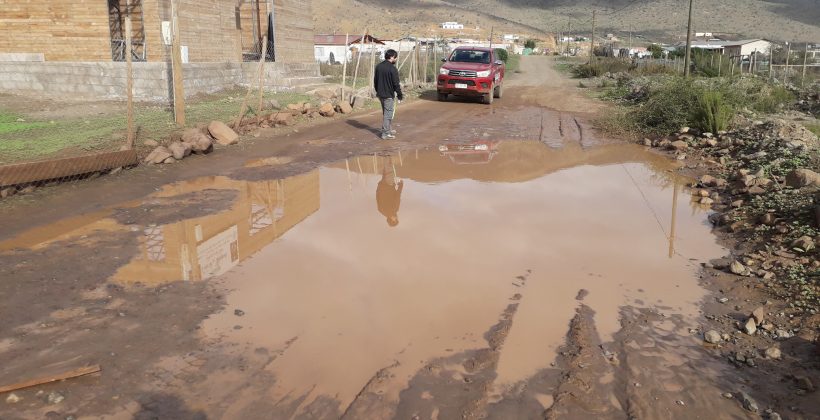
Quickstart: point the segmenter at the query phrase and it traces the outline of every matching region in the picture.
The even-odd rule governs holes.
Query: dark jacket
[[[403,94],[401,90],[399,72],[395,65],[385,60],[375,67],[374,84],[378,97],[383,99],[396,97],[400,100],[403,100]]]

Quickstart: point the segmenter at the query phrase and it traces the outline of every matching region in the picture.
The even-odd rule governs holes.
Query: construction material
[[[248,90],[240,108],[240,112],[233,124],[233,129],[238,130],[241,124],[243,118],[247,111],[248,102],[250,98],[251,94],[253,90],[253,84],[249,82]],[[259,74],[261,79],[262,68],[263,70],[265,56],[261,54],[259,65]],[[267,44],[266,43],[267,36],[265,36],[263,43]]]
[[[0,186],[8,186],[48,180],[57,179],[112,169],[137,165],[139,162],[136,150],[130,149],[121,151],[99,153],[90,155],[52,160],[0,166]]]
[[[75,369],[56,375],[43,377],[13,384],[6,386],[0,386],[0,394],[50,383],[84,376],[95,373],[100,372],[102,368],[98,365]]]

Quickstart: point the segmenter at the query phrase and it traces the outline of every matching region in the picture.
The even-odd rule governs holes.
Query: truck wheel
[[[492,92],[486,94],[485,95],[484,93],[482,102],[485,104],[490,105],[492,105],[494,96]]]
[[[438,101],[442,101],[442,102],[447,100],[448,98],[448,94],[444,93],[438,93]]]
[[[495,98],[501,99],[503,94],[503,85],[500,85],[496,87],[494,93]]]

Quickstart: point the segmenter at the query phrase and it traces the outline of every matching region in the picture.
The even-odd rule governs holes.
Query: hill
[[[361,32],[366,25],[378,36],[389,37],[411,34],[422,36],[437,34],[454,35],[458,33],[442,31],[439,26],[443,21],[457,21],[466,25],[460,36],[486,35],[493,26],[497,32],[512,32],[534,36],[566,31],[569,26],[573,34],[586,34],[591,32],[593,10],[597,10],[596,25],[600,33],[626,34],[630,29],[636,34],[654,41],[674,41],[685,37],[688,10],[686,0],[492,0],[326,0],[314,3],[314,17],[317,33]],[[820,0],[727,0],[713,1],[695,0],[694,31],[727,34],[736,38],[758,37],[779,41],[820,42]]]

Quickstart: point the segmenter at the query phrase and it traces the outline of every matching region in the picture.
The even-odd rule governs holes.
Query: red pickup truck
[[[486,47],[458,47],[445,59],[440,71],[437,82],[438,100],[446,101],[449,95],[460,96],[481,96],[485,104],[492,104],[494,98],[501,98],[505,73],[505,63],[497,57],[494,50]]]

